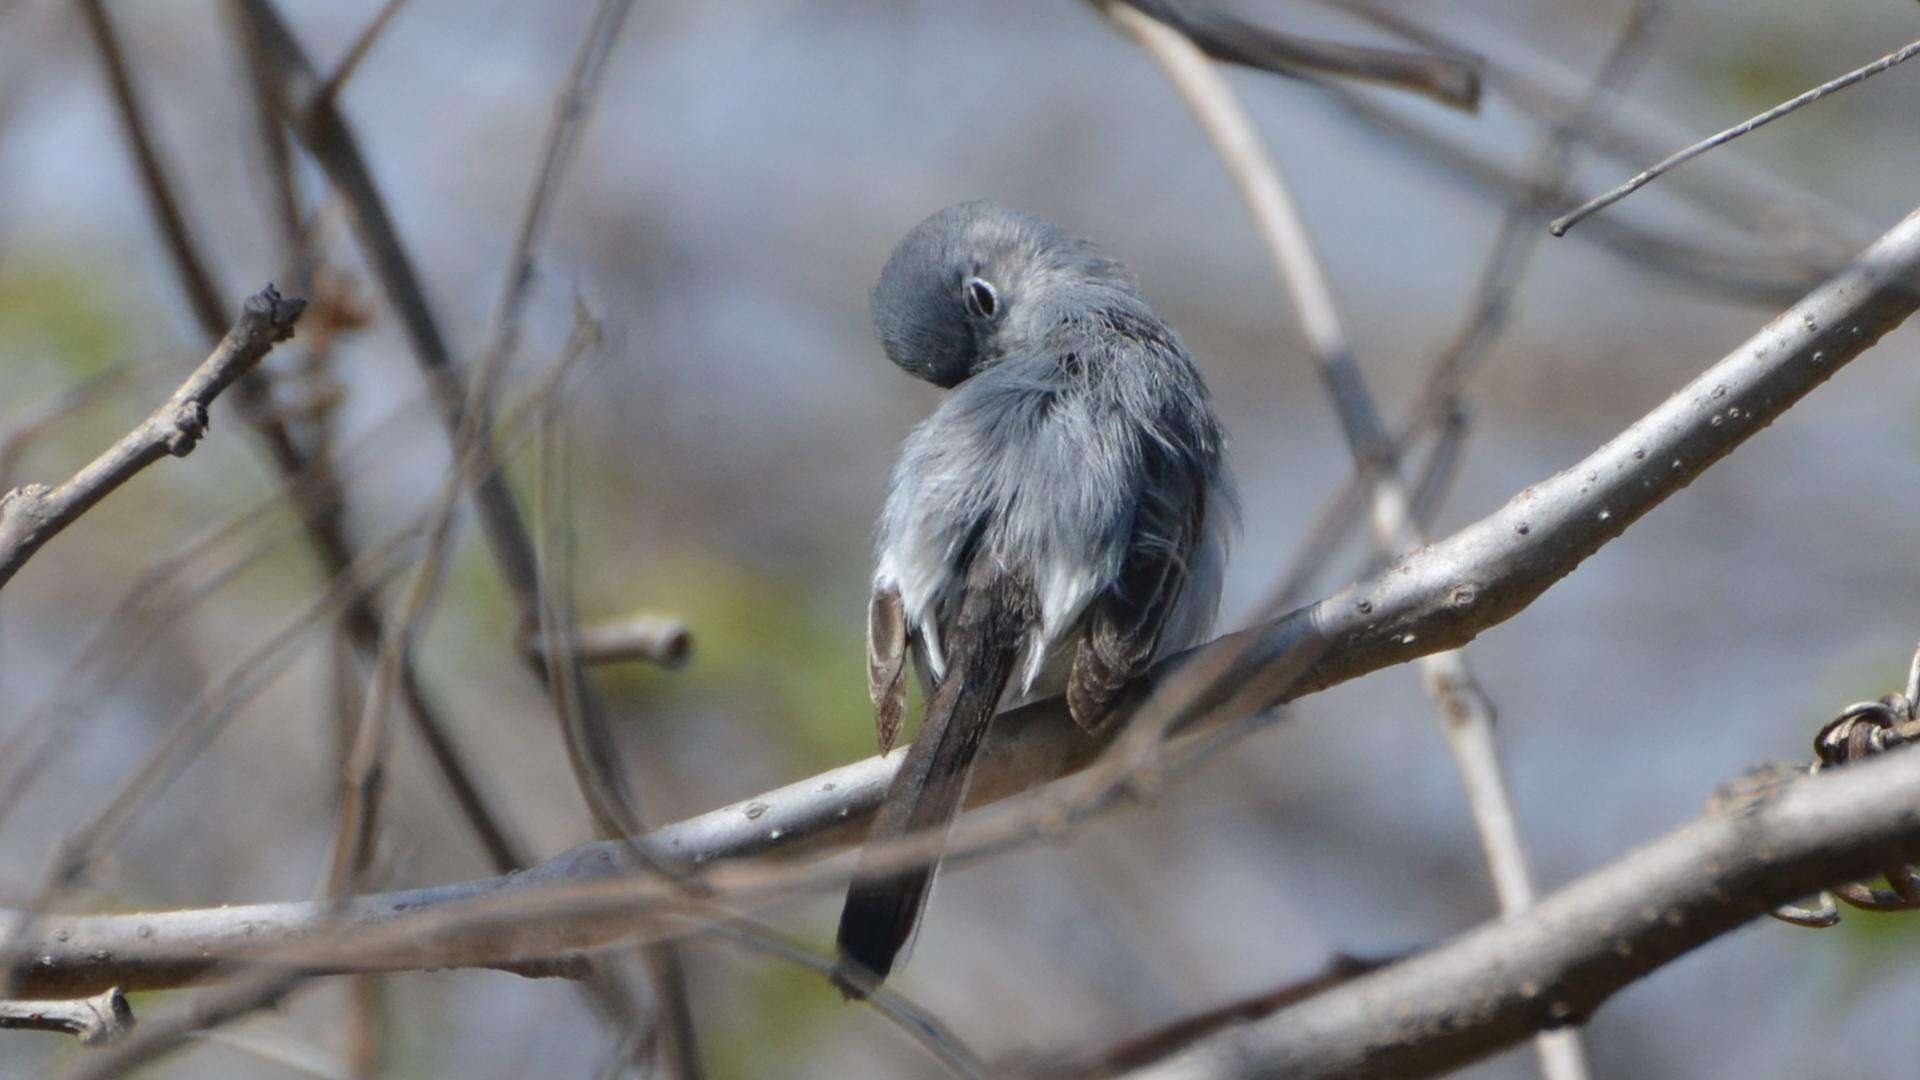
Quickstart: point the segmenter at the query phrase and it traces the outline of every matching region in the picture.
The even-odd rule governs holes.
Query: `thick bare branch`
[[[239,376],[261,360],[279,342],[289,338],[306,301],[295,298],[284,298],[270,285],[247,300],[240,317],[212,353],[162,406],[68,481],[54,488],[31,484],[0,495],[0,588],[42,545],[148,465],[168,455],[185,457],[207,431],[209,405]]]
[[[1580,1023],[1620,989],[1703,944],[1764,914],[1768,907],[1877,870],[1886,859],[1920,855],[1920,825],[1912,810],[1920,796],[1920,755],[1903,752],[1803,781],[1798,770],[1765,772],[1726,788],[1701,817],[1554,894],[1523,914],[1488,924],[1443,946],[1290,1008],[1253,1028],[1227,1033],[1140,1076],[1426,1076],[1457,1069],[1540,1031]]]

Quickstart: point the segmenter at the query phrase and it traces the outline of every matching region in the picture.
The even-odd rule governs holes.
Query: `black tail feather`
[[[992,620],[963,629],[947,641],[948,671],[928,705],[926,716],[877,813],[842,913],[837,936],[838,963],[834,981],[848,998],[863,998],[886,977],[919,920],[938,864],[932,861],[905,871],[871,873],[869,854],[876,845],[908,835],[942,835],[960,809],[969,770],[1013,668],[1016,649],[993,641]]]

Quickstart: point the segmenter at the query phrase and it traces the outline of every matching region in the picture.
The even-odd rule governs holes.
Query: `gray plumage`
[[[889,358],[905,370],[952,392],[903,445],[881,521],[868,632],[869,680],[883,752],[893,744],[904,712],[908,656],[931,691],[926,718],[871,828],[873,841],[945,827],[958,810],[971,760],[993,712],[1019,700],[1065,690],[1074,720],[1090,729],[1102,722],[1124,684],[1161,654],[1190,644],[1211,626],[1234,511],[1219,429],[1202,379],[1175,335],[1147,306],[1124,267],[1042,220],[976,201],[942,210],[913,229],[894,251],[873,294],[874,325]],[[882,979],[917,919],[933,874],[930,867],[900,875],[857,874],[840,926],[842,987],[859,994],[863,978]]]

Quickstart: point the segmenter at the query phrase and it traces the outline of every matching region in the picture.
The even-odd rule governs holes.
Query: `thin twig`
[[[438,496],[426,516],[424,553],[408,586],[398,617],[380,641],[370,686],[343,769],[340,813],[329,877],[329,894],[339,900],[351,891],[355,867],[363,863],[371,840],[386,743],[386,715],[400,688],[414,645],[427,627],[449,564],[455,515],[460,495],[477,473],[498,467],[489,457],[495,444],[475,438],[474,427],[483,410],[470,410],[456,440],[456,455]],[[533,412],[544,417],[547,403],[586,348],[578,341],[570,342],[545,379],[533,406]]]
[[[101,1046],[123,1038],[133,1030],[135,1022],[131,1008],[119,987],[113,987],[91,997],[79,999],[47,1000],[0,1000],[0,1029],[49,1031],[75,1035],[84,1046]]]
[[[36,442],[57,428],[70,417],[96,403],[136,378],[142,382],[162,372],[171,373],[174,366],[171,362],[150,362],[139,364],[119,364],[67,388],[53,397],[7,418],[4,426],[0,426],[0,491],[10,488],[21,459]]]
[[[238,31],[238,19],[229,6],[228,22],[246,65],[250,111],[265,173],[271,178],[270,187],[262,194],[265,216],[274,230],[280,259],[293,273],[304,271],[302,253],[318,247],[313,233],[303,221],[301,189],[288,134],[266,89],[272,78],[267,69],[272,62],[252,36]],[[158,178],[164,187],[164,176]]]
[[[628,839],[626,856],[637,866],[660,872],[665,867],[635,839],[643,822],[613,740],[605,710],[593,692],[574,645],[570,594],[546,577],[555,567],[536,561],[530,609],[525,589],[520,590],[522,634],[540,627],[547,642],[537,666],[560,719],[577,780],[599,827],[622,826],[616,834]],[[483,382],[489,372],[501,370],[518,346],[522,316],[533,282],[534,261],[618,39],[632,9],[631,0],[601,0],[575,53],[569,73],[556,95],[535,182],[524,208],[479,366]],[[643,948],[641,957],[655,986],[662,1037],[658,1042],[666,1072],[679,1080],[698,1080],[703,1071],[684,968],[672,942]],[[577,329],[586,325],[584,308],[576,310]],[[555,651],[560,634],[566,635],[564,656]],[[551,476],[541,490],[552,495]],[[652,1047],[640,1046],[639,1052],[651,1055]],[[550,452],[542,462],[554,464]]]
[[[342,768],[339,813],[328,878],[328,895],[340,899],[354,891],[355,879],[368,860],[374,836],[374,824],[383,787],[384,760],[388,743],[386,718],[398,690],[401,674],[426,626],[440,592],[452,544],[455,507],[472,462],[463,458],[451,468],[443,491],[434,504],[425,527],[425,551],[408,584],[397,621],[390,624],[378,650],[369,686]]]
[[[207,408],[240,374],[260,361],[274,345],[289,338],[306,301],[283,298],[271,285],[246,300],[241,316],[205,362],[177,389],[167,402],[67,482],[53,488],[35,484],[17,488],[0,497],[0,588],[42,545],[148,465],[167,456],[186,456],[207,431]]]
[[[345,1015],[341,1040],[349,1067],[343,1072],[358,1080],[369,1080],[381,1074],[388,1043],[388,1015],[385,979],[366,975],[349,977],[342,985]],[[355,726],[365,706],[356,647],[351,633],[341,620],[330,637],[326,675],[326,708],[335,742],[335,761],[342,777],[347,777],[354,748]],[[366,878],[373,845],[367,843],[352,872],[363,882]]]
[[[279,1003],[300,986],[302,981],[277,974],[251,979],[207,997],[196,998],[185,1008],[144,1025],[139,1033],[111,1051],[83,1059],[64,1073],[66,1080],[115,1080],[183,1045],[201,1033]]]
[[[1468,411],[1457,400],[1441,421],[1435,440],[1413,486],[1411,510],[1421,529],[1430,531],[1434,527],[1441,506],[1451,492],[1463,456],[1462,447],[1471,427]]]
[[[81,713],[85,702],[111,688],[108,678],[122,679],[136,667],[121,661],[123,657],[144,655],[147,643],[170,622],[183,616],[250,565],[279,548],[293,528],[273,522],[271,516],[285,500],[302,498],[311,476],[303,473],[204,529],[189,535],[170,551],[152,560],[105,616],[50,692],[0,740],[0,759],[16,766],[0,780],[0,819],[12,811],[26,786],[40,778],[44,764],[41,754],[80,741],[57,725]],[[373,465],[389,446],[393,427],[410,413],[417,403],[403,403],[355,437],[343,479]],[[198,580],[188,583],[185,579],[198,562],[226,554],[227,547],[250,530],[262,533],[243,552],[230,556]],[[331,505],[320,503],[316,509],[330,511]]]
[[[1030,1064],[1005,1070],[1007,1074],[1031,1077],[1037,1080],[1095,1080],[1146,1067],[1226,1028],[1255,1021],[1394,962],[1402,957],[1360,958],[1336,952],[1314,975],[1130,1036],[1092,1054],[1062,1062]]]
[[[569,485],[560,447],[567,397],[559,388],[542,403],[537,420],[539,446],[535,508],[540,606],[538,632],[546,648],[542,657],[550,682],[550,695],[574,779],[600,837],[620,842],[626,864],[672,878],[682,876],[683,868],[667,865],[639,839],[645,828],[627,785],[614,738],[602,711],[586,709],[578,691],[586,685],[579,667],[571,601],[571,553],[565,523],[571,520]],[[684,966],[674,942],[643,944],[640,955],[658,991],[660,1020],[658,1045],[641,1048],[650,1058],[657,1049],[669,1075],[690,1080],[703,1074],[698,1035],[691,1009]],[[599,325],[580,307],[570,348],[585,351],[599,343]]]
[[[164,179],[166,172],[131,73],[130,64],[102,0],[81,0],[79,7],[104,66],[121,125],[151,207],[192,312],[208,337],[216,337],[230,320],[214,277],[203,254],[192,244],[185,214],[170,185]]]
[[[362,29],[330,74],[325,78],[317,92],[317,99],[331,103],[337,99],[341,90],[354,73],[406,0],[386,0],[382,7]]]
[[[886,984],[871,989],[865,1003],[901,1030],[956,1076],[971,1078],[998,1075],[946,1025],[925,1008]],[[734,913],[720,913],[696,921],[702,933],[735,942],[747,949],[779,959],[830,981],[834,976],[835,963],[769,927]]]
[[[563,179],[576,154],[578,143],[603,80],[614,46],[631,10],[633,0],[601,0],[574,56],[568,76],[557,91],[534,183],[522,212],[479,364],[480,368],[499,367],[518,347],[522,316],[534,282],[535,259],[559,198]]]
[[[1443,23],[1423,21],[1410,7],[1371,0],[1320,0],[1425,48],[1460,52],[1468,41],[1474,54],[1482,58],[1486,84],[1520,109],[1552,128],[1567,130],[1567,117],[1586,115],[1570,137],[1612,160],[1637,163],[1659,155],[1665,147],[1690,140],[1690,133],[1658,113],[1613,94],[1606,94],[1603,108],[1594,106],[1591,79],[1509,36],[1502,28],[1461,10],[1447,11]],[[1715,158],[1716,168],[1693,169],[1675,176],[1670,189],[1697,211],[1710,215],[1823,274],[1872,236],[1865,222],[1850,209],[1788,184],[1777,175],[1736,156]],[[1552,202],[1564,205],[1573,201],[1556,188]]]
[[[342,772],[342,801],[329,875],[329,894],[339,900],[352,890],[356,868],[364,864],[372,835],[387,740],[385,719],[399,688],[416,642],[427,629],[450,559],[456,510],[461,493],[478,472],[498,467],[487,456],[494,446],[476,437],[474,427],[485,410],[472,409],[456,436],[456,457],[427,516],[425,551],[408,586],[398,618],[380,639],[370,686]],[[572,341],[552,368],[533,410],[544,418],[550,398],[586,348]]]
[[[1574,225],[1591,215],[1618,202],[1669,170],[1715,148],[1803,107],[1889,69],[1920,53],[1920,41],[1916,41],[1873,62],[1805,92],[1749,119],[1679,151],[1641,172],[1620,185],[1596,197],[1549,223],[1548,230],[1553,236],[1562,236]]]
[[[680,617],[656,612],[640,612],[623,618],[578,628],[572,651],[583,664],[602,664],[641,660],[669,669],[683,666],[692,652],[692,635]],[[548,646],[538,631],[523,640],[522,647],[530,655],[543,660]]]
[[[542,660],[550,681],[549,690],[573,776],[598,834],[605,840],[638,836],[643,830],[612,736],[601,715],[588,715],[574,690],[580,683],[570,597],[570,553],[565,531],[570,516],[561,502],[565,481],[559,447],[563,401],[558,391],[539,410],[536,423],[538,448],[534,504],[539,612],[533,635],[543,644]],[[599,344],[599,326],[581,310],[568,349],[583,353]],[[634,854],[644,864],[658,868],[653,854],[638,850]]]
[[[1721,248],[1617,219],[1601,217],[1576,237],[1602,246],[1628,261],[1638,271],[1652,271],[1687,287],[1764,307],[1785,307],[1845,263],[1841,258],[1823,262],[1798,251],[1783,254],[1763,246],[1757,249]],[[1347,114],[1468,181],[1508,199],[1529,196],[1529,181],[1523,174],[1493,159],[1489,154],[1406,119],[1369,98],[1334,85],[1329,96]],[[1541,201],[1558,207],[1572,200],[1564,185],[1540,195]]]

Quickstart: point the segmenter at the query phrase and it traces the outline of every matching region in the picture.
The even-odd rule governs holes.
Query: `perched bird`
[[[959,810],[973,758],[999,709],[1064,691],[1074,720],[1089,731],[1100,725],[1126,683],[1161,655],[1193,643],[1213,622],[1235,506],[1223,458],[1222,433],[1200,374],[1173,332],[1147,305],[1124,266],[1042,220],[983,201],[942,209],[912,229],[893,252],[872,294],[873,324],[891,362],[951,393],[904,442],[878,528],[877,561],[868,618],[868,675],[882,753],[894,744],[905,711],[909,654],[928,694],[925,716],[871,826],[867,847],[911,834],[943,833]],[[877,872],[864,853],[839,923],[837,981],[851,998],[885,978],[920,917],[935,868]]]

